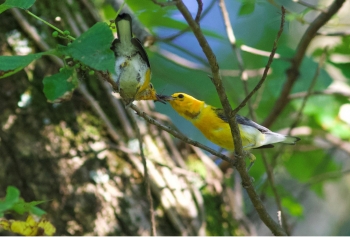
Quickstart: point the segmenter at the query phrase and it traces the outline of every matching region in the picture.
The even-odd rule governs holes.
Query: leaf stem
[[[53,25],[48,22],[37,16],[33,13],[28,10],[25,10],[28,14],[32,16],[38,20],[41,21],[50,27],[57,31],[61,34],[66,36],[69,39],[74,41],[75,39],[75,38],[69,35],[65,35],[63,31]]]

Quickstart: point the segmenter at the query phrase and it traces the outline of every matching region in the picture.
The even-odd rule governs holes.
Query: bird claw
[[[256,158],[253,154],[250,153],[248,154],[249,156],[250,163],[247,169],[247,172],[249,172],[249,171],[255,162]]]

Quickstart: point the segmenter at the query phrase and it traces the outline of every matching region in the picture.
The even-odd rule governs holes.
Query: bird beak
[[[168,100],[169,101],[173,100],[173,97],[171,96],[156,94],[157,100],[158,101],[165,104]]]

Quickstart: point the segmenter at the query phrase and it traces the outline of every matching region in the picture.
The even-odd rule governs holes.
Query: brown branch
[[[288,134],[290,134],[291,130],[296,127],[296,126],[300,120],[303,110],[306,105],[306,103],[315,85],[320,72],[321,68],[322,67],[326,57],[327,48],[326,47],[323,53],[317,66],[316,71],[313,77],[310,85],[304,98],[303,99],[301,107],[299,109],[295,120],[289,128],[289,130]]]
[[[313,91],[308,94],[311,95],[333,95],[346,97],[350,97],[350,92],[337,90],[331,89],[325,89],[327,90],[319,91]],[[299,93],[290,94],[288,98],[289,100],[303,98],[309,93],[307,92],[297,92]]]
[[[187,32],[191,29],[190,27],[186,27],[186,28],[178,32],[173,35],[160,39],[162,38],[157,39],[157,41],[161,41],[165,42],[168,41],[172,41],[182,35]],[[205,17],[212,8],[216,2],[216,0],[212,0],[210,4],[208,6],[203,12],[203,14],[201,14],[201,19]]]
[[[334,32],[317,32],[317,35],[326,36],[348,36],[350,35],[350,31],[348,30],[344,30],[346,31]]]
[[[242,161],[243,155],[243,149],[239,131],[235,117],[233,113],[225,92],[219,73],[219,67],[217,62],[216,57],[203,34],[201,30],[199,25],[195,22],[191,15],[191,14],[185,5],[181,0],[177,0],[177,4],[176,5],[179,10],[182,14],[188,23],[192,30],[209,62],[212,73],[212,80],[216,89],[222,105],[224,109],[226,115],[229,120],[229,124],[231,128],[232,135],[234,139],[235,148],[235,152],[239,155]],[[240,162],[240,164],[245,166],[245,162]]]
[[[239,48],[237,48],[235,35],[233,29],[231,25],[230,18],[227,10],[226,5],[224,0],[220,0],[219,3],[224,20],[226,28],[226,32],[232,47],[232,48],[236,55],[237,59],[238,67],[240,70],[240,74],[244,89],[246,98],[249,95],[247,81],[248,77],[245,71],[241,52]],[[289,228],[286,217],[282,208],[281,200],[276,188],[271,167],[268,163],[266,157],[265,152],[261,151],[263,161],[266,171],[269,182],[276,200],[277,206],[281,215],[279,219],[280,221],[280,226],[282,226],[288,235],[290,235]],[[284,13],[282,8],[282,18],[280,30],[274,45],[273,53],[269,53],[269,58],[274,59],[274,53],[277,48],[277,42],[283,30],[284,18]],[[254,111],[249,99],[248,102],[249,113],[252,119],[256,120]],[[263,80],[265,80],[268,71],[265,71],[265,77],[263,76],[261,81],[261,85],[263,84]],[[271,61],[268,62],[272,64],[272,60]],[[259,89],[257,87],[256,91]]]
[[[146,192],[147,197],[149,204],[149,211],[151,227],[150,235],[152,236],[156,236],[155,215],[154,213],[153,200],[151,193],[150,179],[149,176],[147,166],[147,162],[143,149],[143,141],[140,129],[134,116],[134,115],[130,109],[127,110],[127,111],[136,128],[136,132],[139,143],[140,155],[142,159],[142,163],[144,168],[144,181]]]
[[[196,23],[199,25],[200,23],[201,15],[203,8],[203,4],[202,0],[196,0],[198,5],[198,8],[197,13],[195,19]]]
[[[236,166],[237,170],[240,174],[242,179],[242,185],[246,190],[251,200],[261,219],[270,230],[276,235],[285,235],[285,233],[281,227],[275,222],[267,212],[261,200],[253,186],[251,179],[249,175],[246,170],[246,166],[245,161],[243,155],[244,153],[241,139],[240,134],[237,123],[235,119],[235,113],[233,112],[226,95],[219,73],[219,67],[217,62],[216,57],[203,34],[201,30],[199,25],[195,22],[187,8],[181,0],[177,0],[177,7],[187,21],[207,58],[211,68],[212,72],[212,81],[216,89],[225,113],[228,119],[229,124],[231,129],[231,134],[233,138],[234,142],[237,163]]]
[[[303,184],[306,186],[310,186],[326,180],[335,179],[340,177],[343,176],[350,174],[350,169],[346,169],[348,170],[330,172],[321,174],[313,177],[309,178],[310,179]]]
[[[265,167],[268,178],[269,183],[273,192],[278,209],[280,212],[281,217],[281,221],[280,225],[283,227],[287,234],[287,235],[291,235],[290,230],[290,226],[288,225],[287,218],[283,209],[280,196],[278,192],[276,187],[274,178],[273,173],[273,169],[269,163],[268,164],[267,159],[264,151],[261,151],[262,157],[263,162]]]
[[[289,135],[293,128],[295,128],[298,123],[299,122],[302,115],[302,112],[311,93],[317,80],[321,68],[325,60],[326,50],[322,55],[310,85],[308,89],[307,93],[304,98],[301,106],[298,111],[298,113],[295,120],[289,128],[288,135]],[[269,182],[275,197],[278,207],[281,212],[281,217],[283,226],[286,231],[289,236],[290,232],[289,228],[284,211],[283,211],[280,198],[274,183],[274,178],[273,178],[271,165],[269,165],[264,157],[265,153],[263,152],[262,151],[264,165],[267,169],[267,173]],[[284,149],[284,146],[282,145],[276,154],[273,159],[275,160],[277,159],[279,155],[281,155]]]
[[[291,61],[291,67],[287,71],[287,80],[283,87],[280,95],[270,113],[267,117],[263,123],[264,126],[269,127],[281,113],[289,101],[288,97],[291,91],[293,86],[297,79],[299,75],[299,68],[308,47],[312,39],[315,37],[318,30],[341,8],[345,0],[335,0],[331,5],[326,13],[320,13],[318,17],[311,23],[306,31],[302,37],[297,47],[296,52],[294,56]]]

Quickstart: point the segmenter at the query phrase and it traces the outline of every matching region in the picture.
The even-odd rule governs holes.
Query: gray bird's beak
[[[165,104],[168,100],[169,101],[173,100],[173,97],[172,96],[162,95],[157,94],[156,97],[157,95],[157,101],[158,101]]]

